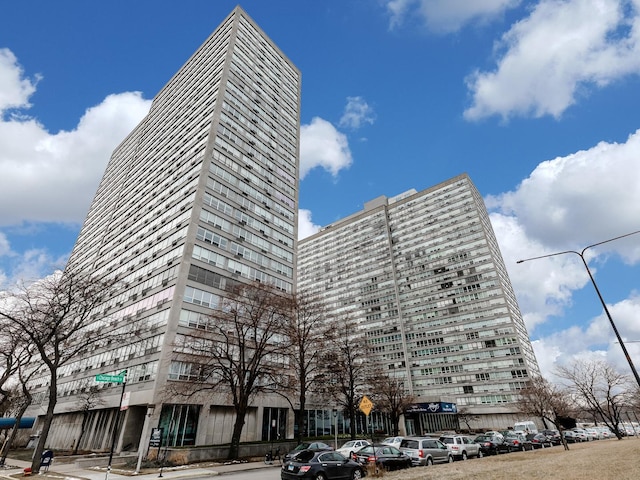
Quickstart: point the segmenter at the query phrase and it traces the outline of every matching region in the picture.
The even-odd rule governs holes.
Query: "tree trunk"
[[[301,443],[304,435],[305,417],[306,395],[301,392],[299,401],[300,405],[299,413],[297,421],[297,439],[298,443]]]
[[[57,384],[55,374],[53,374],[49,391],[49,398],[47,411],[45,415],[43,427],[35,450],[33,456],[31,468],[33,474],[39,473],[42,453],[44,452],[46,443],[53,419],[55,406],[57,401]]]
[[[355,408],[352,406],[349,407],[350,430],[350,438],[351,440],[355,440],[357,436],[356,419]]]
[[[239,455],[239,445],[243,428],[245,423],[245,418],[247,407],[241,407],[236,410],[236,418],[234,424],[232,435],[231,442],[229,450],[228,459],[231,460],[237,459]]]
[[[399,432],[399,415],[396,415],[394,411],[391,414],[392,432],[393,436],[398,436]]]

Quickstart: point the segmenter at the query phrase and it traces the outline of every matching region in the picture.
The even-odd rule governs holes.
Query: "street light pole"
[[[566,254],[570,253],[578,255],[581,259],[604,310],[607,317],[620,345],[637,383],[640,388],[640,377],[636,369],[624,343],[613,320],[611,315],[598,287],[592,274],[584,257],[584,253],[589,249],[596,246],[633,235],[640,233],[640,230],[639,230],[587,246],[580,252],[570,250],[519,260],[515,263],[521,263],[533,260]]]

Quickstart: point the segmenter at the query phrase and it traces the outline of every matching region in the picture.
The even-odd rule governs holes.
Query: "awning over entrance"
[[[16,423],[16,419],[11,417],[5,418],[0,418],[0,429],[6,429],[13,428]],[[35,417],[22,417],[19,423],[18,428],[32,428],[35,422]]]

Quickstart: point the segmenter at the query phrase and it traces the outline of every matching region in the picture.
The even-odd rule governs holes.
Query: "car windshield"
[[[311,445],[310,443],[302,443],[300,444],[294,448],[294,451],[299,451],[308,449]]]
[[[342,447],[344,448],[348,448],[356,445],[356,441],[348,441],[350,442],[346,442]]]

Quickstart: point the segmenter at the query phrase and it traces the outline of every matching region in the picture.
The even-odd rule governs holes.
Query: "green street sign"
[[[117,375],[100,374],[96,375],[95,380],[99,382],[123,383],[125,379],[126,371],[124,371]]]

